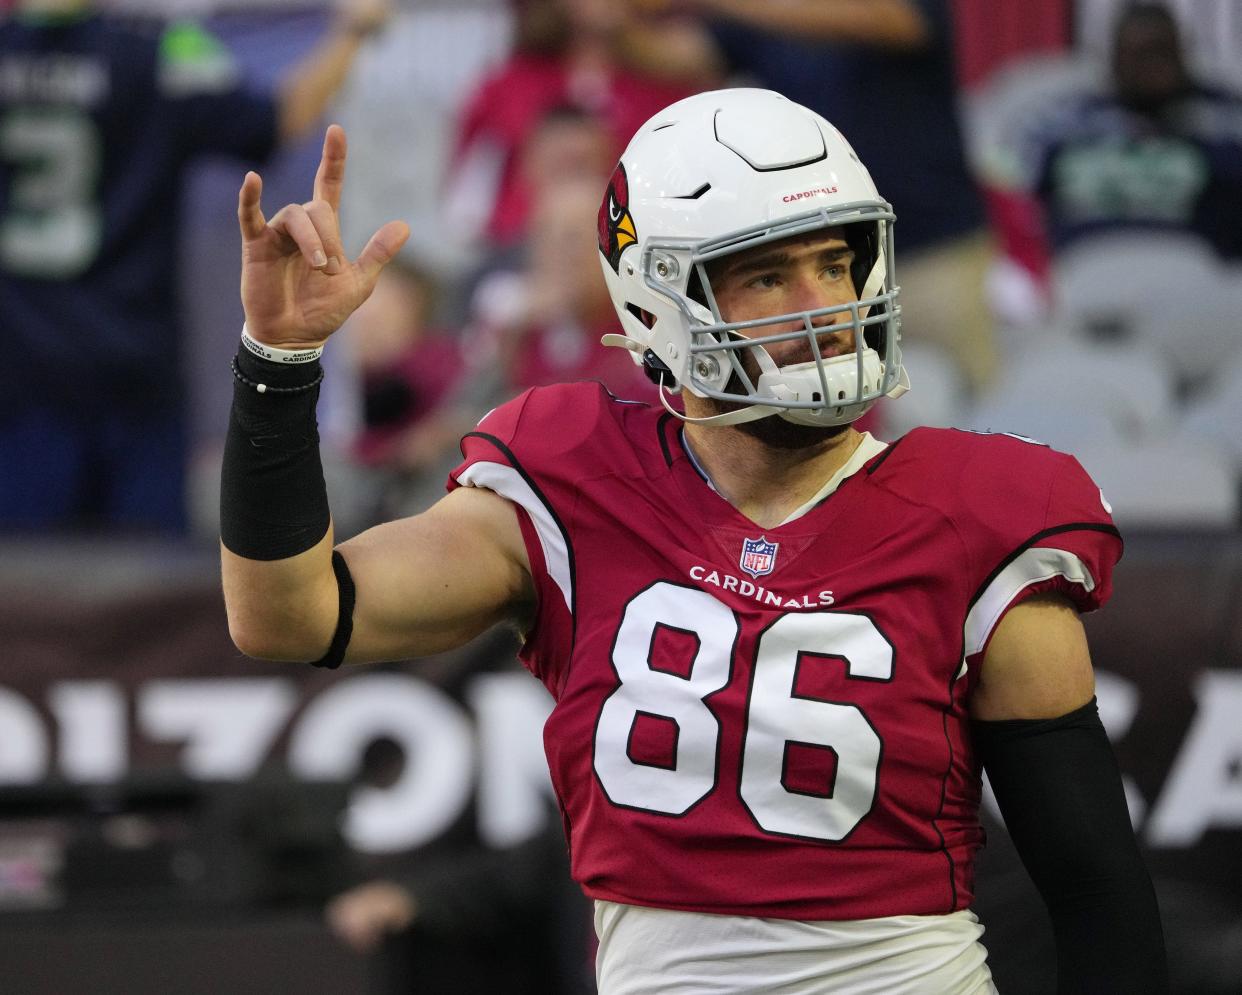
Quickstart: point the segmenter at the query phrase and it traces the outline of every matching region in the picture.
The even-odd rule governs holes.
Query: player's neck
[[[791,449],[772,446],[733,426],[715,426],[686,424],[685,435],[696,461],[720,494],[752,522],[764,528],[776,527],[812,498],[851,457],[862,440],[862,435],[851,426],[839,434],[802,448]]]

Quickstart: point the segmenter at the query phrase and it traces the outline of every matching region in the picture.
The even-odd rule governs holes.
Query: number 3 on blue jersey
[[[101,245],[103,222],[96,189],[101,166],[101,147],[97,128],[89,116],[71,109],[15,110],[0,118],[0,160],[10,165],[11,180],[5,214],[0,224],[0,260],[7,271],[25,276],[64,280],[81,275],[95,262]]]

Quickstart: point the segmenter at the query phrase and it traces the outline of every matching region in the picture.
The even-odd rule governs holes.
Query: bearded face
[[[736,429],[774,449],[787,450],[803,450],[823,445],[850,428],[849,424],[834,426],[811,426],[794,423],[775,414],[757,420],[736,424]],[[739,358],[752,383],[756,382],[760,374],[760,367],[750,350],[744,350]],[[719,414],[751,406],[745,403],[710,399],[711,403]],[[746,390],[740,377],[735,370],[724,388],[726,392],[744,394]]]

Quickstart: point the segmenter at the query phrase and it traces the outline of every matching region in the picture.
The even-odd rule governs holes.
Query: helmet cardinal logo
[[[614,270],[618,272],[621,253],[626,247],[637,242],[637,233],[629,208],[628,182],[624,166],[619,163],[610,181],[598,215],[598,228],[599,248]]]

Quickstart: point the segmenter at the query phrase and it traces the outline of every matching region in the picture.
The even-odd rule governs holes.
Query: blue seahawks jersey
[[[1223,258],[1242,259],[1242,98],[1222,90],[1198,85],[1185,97],[1154,116],[1130,111],[1105,93],[1087,93],[1042,110],[1021,133],[1015,147],[1016,181],[1043,202],[1050,241],[1058,249],[1100,232],[1125,228],[1182,230],[1202,236]]]
[[[0,367],[0,407],[39,397],[58,403],[83,403],[88,395],[108,401],[138,396],[148,411],[153,404],[177,405],[179,391],[173,365],[177,344],[175,294],[177,229],[183,173],[195,157],[209,152],[262,160],[271,152],[278,134],[274,100],[246,91],[230,53],[204,30],[188,24],[154,26],[89,14],[55,20],[12,18],[0,24],[0,311],[6,360]]]

